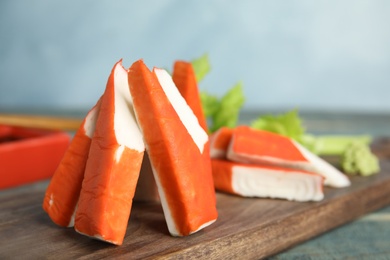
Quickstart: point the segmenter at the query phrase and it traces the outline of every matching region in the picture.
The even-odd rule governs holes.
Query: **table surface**
[[[361,259],[390,259],[390,206],[365,215],[350,223],[329,231],[309,240],[268,258],[271,259],[289,259],[293,258],[314,259],[342,259],[346,258]],[[381,136],[390,136],[390,115],[367,114],[361,115],[354,114],[326,113],[308,113],[302,114],[308,132],[316,134],[371,134],[376,137]],[[259,114],[251,112],[241,116],[241,123],[247,123]],[[6,196],[13,192],[12,190],[0,191],[0,196]],[[42,184],[37,183],[34,187],[41,187]]]
[[[381,156],[382,173],[367,177],[352,176],[350,187],[340,189],[325,188],[325,199],[319,202],[309,202],[303,203],[283,200],[243,198],[217,192],[217,207],[219,215],[217,222],[201,231],[186,237],[176,238],[169,235],[160,203],[134,203],[123,245],[118,247],[77,234],[72,228],[60,228],[53,223],[42,209],[42,200],[48,181],[44,181],[11,189],[0,194],[0,259],[73,259],[77,258],[88,259],[106,258],[137,259],[155,259],[156,257],[166,259],[253,259],[269,256],[308,240],[327,231],[338,227],[368,213],[390,204],[390,139],[385,139],[387,149]],[[373,251],[376,255],[383,254],[384,246],[376,246]],[[353,254],[361,256],[360,252],[355,250]],[[317,257],[319,251],[314,251]]]

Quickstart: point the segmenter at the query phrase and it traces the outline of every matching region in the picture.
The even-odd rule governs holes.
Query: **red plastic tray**
[[[70,135],[62,131],[53,131],[10,126],[6,125],[0,125],[0,189],[8,188],[49,178],[52,176],[70,143]]]

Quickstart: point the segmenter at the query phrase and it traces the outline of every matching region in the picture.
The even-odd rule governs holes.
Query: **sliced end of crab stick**
[[[334,187],[344,187],[350,185],[350,181],[345,175],[330,164],[319,157],[313,154],[291,139],[278,134],[260,130],[253,129],[246,126],[240,126],[235,129],[228,149],[227,156],[229,160],[245,163],[267,164],[303,170],[322,175],[325,179],[325,184]]]
[[[179,92],[168,73],[164,70],[156,69],[152,73],[143,62],[139,60],[133,64],[129,70],[129,85],[134,104],[135,113],[143,134],[160,197],[169,232],[174,236],[184,236],[195,232],[213,223],[217,217],[215,192],[212,177],[207,134],[200,125],[196,117]]]
[[[246,197],[256,197],[284,199],[298,201],[317,201],[322,200],[324,196],[322,188],[323,184],[323,177],[319,175],[307,172],[278,167],[245,164],[233,162],[226,160],[216,159],[212,159],[213,176],[216,189],[221,191]]]
[[[197,84],[196,77],[192,64],[190,62],[182,61],[176,61],[174,64],[172,78],[176,86],[183,97],[198,119],[199,123],[203,129],[207,132],[208,131],[206,119],[204,115],[201,103],[198,86]]]
[[[340,171],[332,165],[320,157],[312,153],[304,147],[297,142],[293,141],[296,146],[305,157],[311,163],[307,167],[303,167],[308,170],[319,174],[326,178],[324,184],[330,186],[339,188],[344,187],[350,186],[351,183],[347,176]]]
[[[86,164],[91,143],[91,139],[95,129],[96,120],[100,109],[100,99],[95,106],[89,111],[78,130],[75,134],[69,147],[68,148],[52,178],[46,191],[43,203],[43,208],[48,214],[55,224],[66,227],[72,227],[74,223],[74,215],[80,192]]]
[[[114,67],[110,75],[107,86],[101,101],[101,107],[91,145],[78,205],[75,220],[75,230],[79,233],[117,245],[122,244],[126,231],[131,208],[145,147],[132,110],[127,78],[127,72],[119,61]]]
[[[233,129],[226,127],[222,127],[219,129],[210,136],[210,154],[211,158],[226,158],[226,156],[228,149],[233,133],[234,129]]]

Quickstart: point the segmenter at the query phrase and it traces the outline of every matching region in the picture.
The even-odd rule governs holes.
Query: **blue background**
[[[149,67],[171,68],[175,59],[191,60],[208,52],[213,70],[200,85],[201,89],[217,95],[222,95],[239,80],[243,82],[246,99],[245,109],[291,109],[331,111],[390,112],[390,1],[368,0],[314,1],[310,0],[282,1],[251,1],[193,0],[96,1],[2,0],[0,4],[0,110],[45,108],[71,110],[80,109],[89,109],[103,92],[109,74],[115,62],[122,58],[126,67],[142,57]]]

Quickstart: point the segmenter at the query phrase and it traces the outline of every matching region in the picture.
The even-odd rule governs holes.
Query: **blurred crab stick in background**
[[[317,201],[322,200],[324,196],[323,189],[323,177],[317,174],[286,168],[238,163],[221,159],[212,159],[212,164],[214,183],[217,190],[246,197],[277,198],[304,202],[305,201]]]
[[[208,130],[206,119],[204,115],[203,110],[201,104],[200,96],[195,73],[192,65],[190,62],[182,61],[176,61],[174,64],[172,78],[174,82],[180,93],[186,101],[188,105],[192,110],[198,119],[199,123],[203,129],[207,132]]]
[[[253,129],[247,126],[240,126],[235,128],[229,146],[227,153],[227,158],[233,161],[254,164],[265,164],[307,171],[319,174],[325,178],[324,184],[334,187],[345,187],[350,185],[350,181],[343,173],[321,158],[313,154],[296,142],[286,137],[273,133],[265,131]]]
[[[211,170],[211,161],[208,153],[208,135],[200,125],[197,118],[176,87],[171,77],[166,71],[155,68],[152,73],[140,59],[130,66],[128,77],[130,90],[133,99],[134,109],[140,128],[142,132],[158,189],[164,214],[170,234],[174,236],[184,236],[198,231],[211,224],[217,219],[216,200]]]
[[[210,136],[210,154],[211,158],[215,158],[226,159],[227,152],[231,141],[234,130],[230,128],[226,127],[222,127],[219,129]]]
[[[75,230],[79,233],[117,245],[121,245],[125,236],[136,186],[145,149],[142,136],[133,114],[131,98],[128,85],[127,70],[123,68],[121,60],[114,67],[108,80],[107,86],[101,101],[100,112],[97,119],[95,131],[93,135],[78,204],[75,219]]]
[[[177,88],[197,118],[200,125],[205,131],[207,134],[208,128],[206,118],[203,111],[199,90],[194,69],[192,63],[184,61],[175,61],[173,70],[172,79]],[[210,143],[206,142],[202,155],[207,164],[210,156]]]
[[[89,151],[93,133],[94,133],[96,121],[100,108],[100,99],[95,106],[90,110],[72,139],[71,143],[53,175],[45,194],[43,202],[43,208],[55,224],[65,227],[72,227],[74,224],[74,215],[80,192]]]

